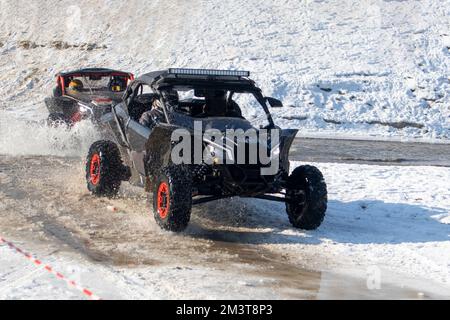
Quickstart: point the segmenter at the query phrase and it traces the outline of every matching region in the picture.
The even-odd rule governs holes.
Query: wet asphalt
[[[357,140],[312,139],[310,138],[296,138],[291,148],[290,155],[290,160],[294,160],[308,162],[324,162],[370,164],[383,165],[410,165],[439,166],[450,167],[450,144],[437,144],[410,142],[363,141]]]

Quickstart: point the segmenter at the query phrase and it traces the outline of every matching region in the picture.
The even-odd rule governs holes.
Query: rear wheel
[[[94,143],[90,148],[86,162],[86,178],[88,190],[93,194],[97,196],[107,196],[111,197],[117,194],[122,180],[124,180],[127,171],[121,160],[120,153],[116,145],[110,141],[102,140]]]
[[[192,201],[191,180],[189,175],[187,169],[182,166],[171,166],[162,170],[155,180],[153,187],[153,211],[155,219],[159,226],[166,230],[178,232],[184,230],[187,226],[189,222],[191,213]]]
[[[327,187],[322,174],[317,167],[305,165],[296,168],[288,178],[286,192],[286,209],[290,222],[294,227],[309,230],[317,229],[323,221],[327,208]]]

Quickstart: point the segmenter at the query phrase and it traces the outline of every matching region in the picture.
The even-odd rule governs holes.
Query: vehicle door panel
[[[123,110],[124,104],[118,104],[112,108],[112,112],[108,113],[104,115],[100,118],[100,122],[109,126],[114,133],[117,143],[124,147],[129,148],[129,145],[125,135],[124,136],[125,130],[125,126],[127,122],[128,114]]]
[[[126,135],[127,140],[130,146],[130,156],[133,161],[134,166],[141,175],[145,175],[145,170],[144,161],[146,153],[146,144],[149,138],[151,131],[148,127],[141,125],[135,118],[131,117],[131,114],[135,114],[133,110],[128,109],[128,113],[129,117],[125,127]],[[135,101],[139,99],[139,97],[145,95],[146,93],[144,89],[145,84],[140,83],[136,82],[132,87],[133,92],[132,93],[127,101],[127,107],[133,106]],[[147,86],[146,89],[150,89]]]
[[[136,169],[141,175],[145,175],[144,159],[146,152],[146,144],[149,138],[151,131],[149,128],[143,126],[134,120],[130,118],[127,123],[126,130],[126,135],[129,143],[131,147],[130,155],[134,165]]]

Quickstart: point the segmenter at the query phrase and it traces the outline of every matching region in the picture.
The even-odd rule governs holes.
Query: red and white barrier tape
[[[82,287],[74,281],[69,279],[62,274],[56,271],[50,266],[35,258],[30,254],[17,247],[17,246],[1,237],[0,238],[0,244],[3,243],[7,245],[12,249],[19,253],[37,266],[41,267],[53,275],[60,280],[64,281],[69,287],[76,289],[88,297],[93,300],[101,300],[101,298],[96,295],[91,291],[87,289]]]

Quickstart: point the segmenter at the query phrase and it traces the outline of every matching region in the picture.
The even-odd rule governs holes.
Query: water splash
[[[78,157],[84,157],[90,145],[95,141],[100,139],[100,135],[98,131],[90,121],[83,121],[70,128],[64,126],[56,127],[49,126],[43,122],[32,122],[19,119],[12,114],[6,111],[0,111],[0,154],[17,156],[24,155],[48,155]]]

